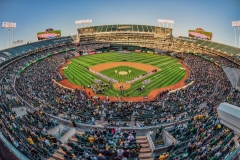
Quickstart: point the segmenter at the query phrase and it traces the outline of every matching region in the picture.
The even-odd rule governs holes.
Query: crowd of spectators
[[[13,85],[15,76],[18,76],[18,71],[24,67],[24,66],[33,61],[57,50],[59,50],[62,48],[56,48],[54,49],[50,49],[27,56],[23,58],[17,57],[21,59],[15,61],[10,65],[0,70],[1,77],[0,82],[0,111],[1,115],[0,122],[0,128],[2,133],[11,144],[28,158],[33,160],[37,159],[41,159],[44,157],[48,157],[52,155],[55,149],[59,147],[60,143],[54,136],[47,134],[47,130],[48,130],[58,125],[56,121],[47,117],[43,112],[37,109],[36,111],[30,112],[24,108],[22,109],[27,111],[27,113],[19,118],[13,108],[22,107],[24,104],[20,101],[18,96],[15,94]],[[38,104],[38,102],[32,100],[33,104]]]
[[[240,95],[239,91],[233,90],[226,76],[220,67],[209,61],[204,60],[200,57],[189,54],[176,54],[176,56],[184,59],[184,63],[189,67],[191,72],[189,77],[186,82],[195,81],[189,87],[170,93],[167,91],[161,93],[155,102],[117,102],[101,101],[90,96],[82,90],[82,91],[77,90],[73,91],[65,89],[55,84],[52,80],[60,81],[63,77],[61,77],[57,70],[59,66],[65,62],[65,53],[60,53],[44,59],[28,67],[22,74],[17,76],[16,83],[16,91],[23,99],[36,108],[34,112],[27,112],[27,114],[18,118],[12,108],[24,105],[18,99],[13,87],[15,75],[28,63],[57,50],[62,48],[52,49],[30,55],[15,62],[0,71],[1,76],[0,83],[1,116],[0,121],[1,129],[6,138],[18,149],[24,154],[31,159],[39,159],[51,156],[58,147],[64,147],[54,136],[48,135],[46,131],[59,124],[55,121],[47,117],[45,113],[48,113],[69,120],[75,123],[98,124],[102,115],[107,126],[113,126],[118,128],[110,130],[105,128],[105,132],[95,131],[86,134],[82,136],[75,135],[79,143],[75,144],[73,143],[69,144],[80,150],[82,154],[74,150],[71,152],[65,151],[68,156],[78,154],[77,156],[84,156],[87,160],[89,156],[112,156],[121,159],[127,156],[137,156],[139,147],[135,142],[135,137],[134,133],[122,133],[117,131],[119,126],[133,126],[142,127],[175,122],[178,124],[169,132],[177,139],[177,143],[173,144],[167,153],[163,157],[181,158],[187,155],[192,157],[201,159],[214,157],[218,158],[228,153],[233,145],[232,140],[232,131],[219,123],[216,108],[222,102],[227,102],[240,107]],[[221,65],[238,68],[234,63],[221,57],[204,55]],[[177,123],[184,119],[189,119],[188,123],[183,125]],[[83,146],[79,146],[79,144],[86,145],[90,144],[91,152]],[[94,149],[98,150],[95,154],[91,151]],[[133,115],[135,120],[132,124],[132,120]]]
[[[68,148],[64,145],[60,146],[66,153],[65,157],[77,158],[81,158],[84,157],[84,159],[90,160],[94,159],[101,160],[111,159],[118,160],[135,159],[139,154],[142,147],[141,144],[137,143],[136,140],[136,133],[135,131],[129,132],[125,131],[123,132],[122,133],[121,128],[114,128],[104,127],[103,131],[96,129],[91,129],[87,131],[82,135],[77,133],[75,135],[76,139],[75,141],[71,141],[71,140],[66,144],[72,148],[70,149],[66,149]]]
[[[79,47],[78,45],[76,49],[83,52],[95,52],[95,50],[104,48],[105,47],[110,47],[110,44],[106,42],[103,42],[91,41],[88,40],[86,41],[79,42]]]

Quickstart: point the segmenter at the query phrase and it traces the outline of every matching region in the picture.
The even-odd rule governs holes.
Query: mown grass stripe
[[[86,86],[94,83],[94,78],[100,79],[106,82],[105,80],[101,78],[94,74],[90,73],[82,67],[79,68],[78,64],[88,67],[102,63],[114,62],[118,62],[125,58],[130,62],[134,62],[143,63],[155,66],[161,69],[161,71],[154,74],[136,82],[132,84],[130,89],[125,91],[125,95],[128,94],[132,96],[141,96],[146,95],[153,89],[171,85],[176,83],[182,79],[186,75],[186,71],[180,69],[181,65],[178,64],[178,60],[171,57],[144,53],[131,53],[130,55],[120,54],[116,52],[114,53],[108,53],[92,55],[84,56],[79,57],[71,60],[72,63],[68,65],[69,67],[68,71],[63,72],[70,78],[69,81],[74,82],[70,79],[74,76],[75,80],[74,81],[75,84],[82,85]],[[136,88],[140,87],[145,79],[151,79],[151,83],[146,85],[149,89],[148,91],[136,92]],[[121,82],[132,77],[137,76],[133,74],[127,74],[126,76],[122,76],[118,74],[113,74],[114,79],[119,79]],[[105,95],[113,96],[120,95],[120,91],[113,89],[105,91]],[[119,70],[126,71],[128,66],[119,66]],[[109,74],[113,73],[114,69],[109,70]],[[141,74],[136,69],[135,73]]]

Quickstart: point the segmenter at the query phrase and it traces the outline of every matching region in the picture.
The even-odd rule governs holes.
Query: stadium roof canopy
[[[201,40],[196,38],[188,37],[179,36],[177,39],[178,40],[181,42],[191,43],[195,45],[197,45],[201,47],[205,47],[209,49],[211,49],[224,53],[226,53],[232,56],[240,56],[240,48],[235,47],[219,43],[207,40]]]
[[[95,32],[121,32],[125,31],[140,32],[165,32],[167,30],[173,30],[170,28],[160,27],[156,26],[146,25],[127,24],[118,24],[114,25],[107,25],[93,26],[81,28],[78,28],[78,30],[85,30],[83,31],[89,30],[93,30]]]
[[[234,88],[240,91],[240,69],[227,67],[223,66],[222,67],[223,71],[224,71],[228,78],[233,88]]]

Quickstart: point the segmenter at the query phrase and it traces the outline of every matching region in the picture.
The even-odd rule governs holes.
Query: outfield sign
[[[97,52],[92,52],[94,51],[90,52],[88,53],[90,54],[95,54]]]
[[[75,53],[75,57],[79,57],[81,55],[79,53]]]

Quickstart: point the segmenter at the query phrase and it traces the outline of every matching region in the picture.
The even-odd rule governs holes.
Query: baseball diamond
[[[124,82],[134,79],[134,78],[139,76],[147,72],[145,72],[145,71],[137,69],[132,67],[126,66],[120,66],[112,68],[111,68],[104,70],[103,70],[99,72],[111,78],[118,80],[120,82]]]
[[[99,79],[104,83],[108,83],[106,79],[104,79],[93,73],[88,71],[85,67],[91,68],[93,70],[101,73],[120,82],[125,82],[133,79],[148,72],[157,71],[152,74],[136,81],[137,82],[132,83],[130,87],[124,91],[122,95],[121,91],[113,87],[106,89],[104,89],[104,93],[100,95],[114,96],[118,95],[122,97],[131,97],[148,96],[151,91],[165,87],[169,87],[175,84],[184,79],[187,71],[179,68],[184,67],[178,60],[168,56],[162,56],[153,54],[143,53],[137,53],[133,52],[130,54],[122,54],[115,52],[110,53],[105,53],[92,55],[82,56],[75,58],[71,59],[71,64],[67,64],[68,68],[67,70],[60,71],[60,73],[63,72],[69,82],[73,84],[81,86],[88,87],[93,84],[95,84],[94,80],[95,78]],[[151,79],[151,83],[143,85],[143,80]],[[124,75],[119,75],[120,70],[129,73]],[[66,85],[66,79],[60,82],[62,85]],[[126,58],[127,62],[120,62],[118,61]],[[138,88],[144,87],[141,91],[138,91]]]

